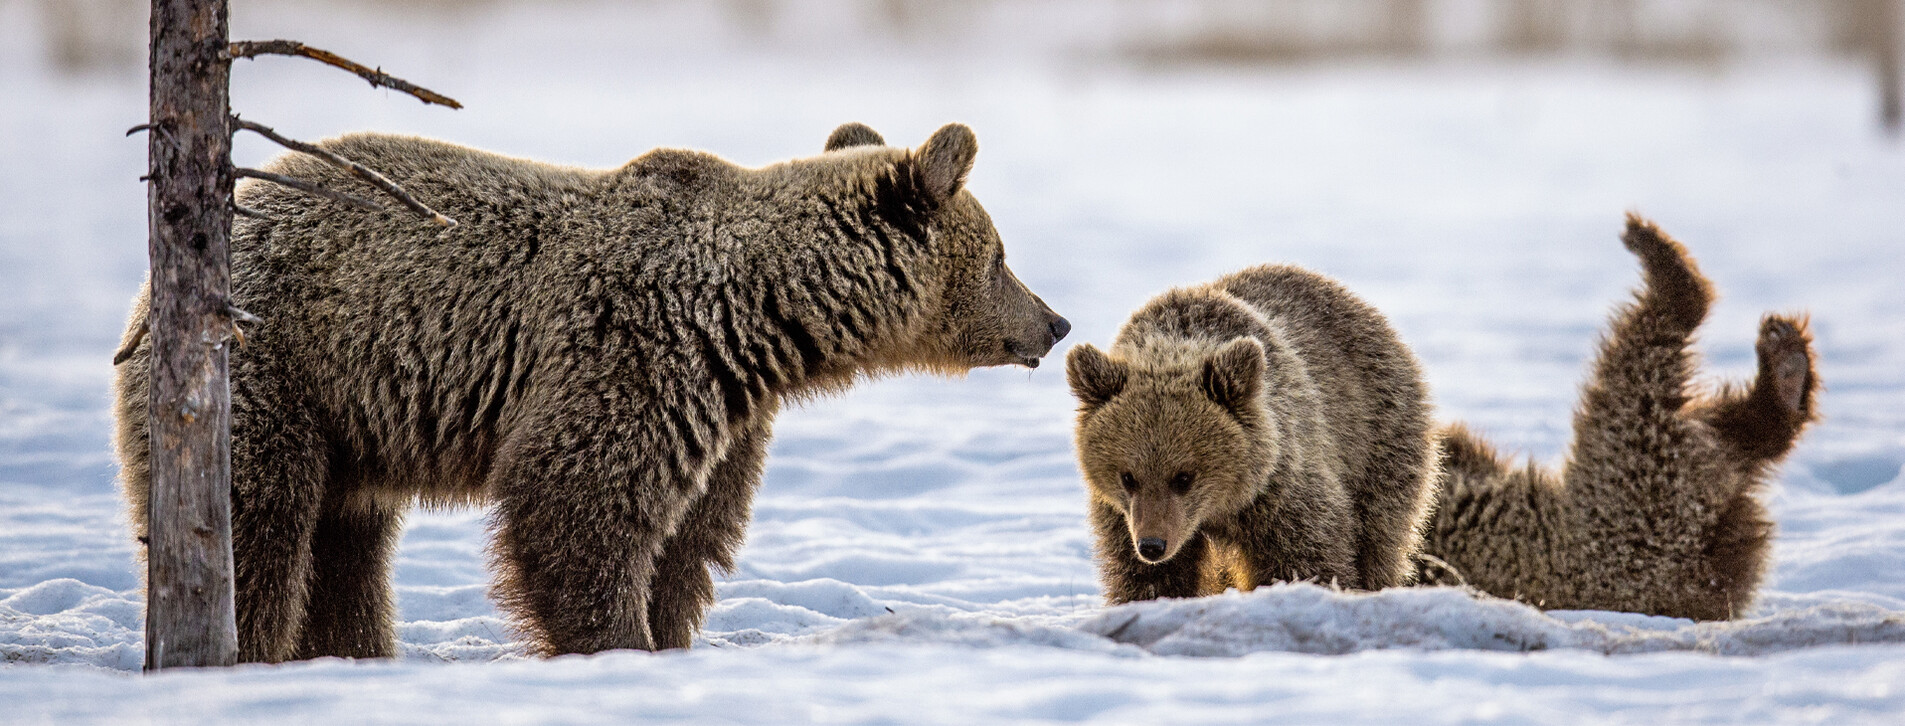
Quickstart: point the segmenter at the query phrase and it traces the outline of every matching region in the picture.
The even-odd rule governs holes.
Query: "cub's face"
[[[1182,352],[1140,364],[1110,357],[1087,343],[1073,348],[1068,358],[1068,380],[1080,404],[1075,444],[1092,499],[1125,514],[1130,544],[1139,560],[1154,564],[1169,560],[1213,518],[1239,511],[1257,495],[1276,446],[1264,433],[1261,393],[1263,350],[1254,340],[1238,339],[1210,352]]]
[[[970,128],[952,123],[935,132],[921,148],[908,152],[895,164],[891,178],[882,179],[875,194],[885,217],[918,223],[933,241],[935,276],[943,282],[930,299],[919,338],[907,353],[907,364],[954,373],[977,367],[1015,364],[1035,369],[1051,347],[1069,332],[1071,325],[1031,292],[1006,265],[1002,241],[985,210],[963,186],[976,158],[977,142]],[[828,139],[826,151],[885,143],[879,134],[862,124],[841,125]]]

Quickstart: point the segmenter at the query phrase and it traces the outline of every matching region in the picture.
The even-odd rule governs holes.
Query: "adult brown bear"
[[[1070,326],[1014,278],[988,215],[963,187],[978,147],[968,127],[948,124],[917,150],[890,147],[865,125],[836,129],[821,155],[750,170],[696,151],[656,149],[613,171],[559,167],[420,138],[359,134],[322,145],[380,171],[460,224],[445,230],[394,212],[368,212],[255,181],[239,186],[238,202],[266,216],[234,221],[232,301],[265,320],[232,355],[232,502],[240,656],[245,661],[394,654],[389,558],[410,505],[494,502],[493,553],[499,598],[545,654],[687,647],[714,596],[708,566],[730,567],[744,533],[776,412],[783,400],[845,388],[862,376],[905,370],[951,372],[1008,363],[1034,367]],[[148,346],[140,344],[118,370],[116,443],[136,536],[145,535],[148,492]],[[342,188],[355,182],[317,159],[291,153],[272,162],[270,170]],[[142,292],[125,335],[130,345],[147,324]]]

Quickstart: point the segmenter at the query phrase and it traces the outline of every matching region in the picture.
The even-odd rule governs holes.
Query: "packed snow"
[[[144,267],[143,139],[122,136],[145,116],[144,76],[137,68],[67,72],[48,61],[32,2],[0,0],[0,446],[0,719],[8,723],[153,722],[1081,722],[1741,722],[1896,723],[1905,719],[1905,405],[1905,148],[1877,128],[1873,84],[1864,65],[1798,54],[1694,66],[1566,60],[1259,66],[1154,65],[1002,33],[992,45],[862,34],[837,42],[795,42],[830,28],[829,17],[795,17],[769,33],[694,3],[500,3],[432,11],[360,5],[239,4],[234,38],[296,38],[382,67],[465,102],[465,111],[430,108],[304,61],[265,58],[235,67],[234,108],[303,139],[365,129],[421,134],[559,163],[611,167],[657,145],[705,148],[747,165],[814,153],[835,124],[857,119],[910,146],[949,120],[972,124],[983,146],[970,186],[1003,232],[1014,271],[1077,327],[1045,367],[873,381],[782,416],[746,545],[694,650],[529,660],[487,594],[482,510],[419,511],[411,518],[396,567],[403,657],[389,662],[325,661],[143,676],[142,589],[108,446],[110,358]],[[1804,439],[1766,496],[1780,527],[1773,570],[1754,610],[1723,624],[1591,611],[1550,612],[1449,587],[1350,593],[1300,583],[1200,599],[1105,607],[1094,575],[1060,356],[1070,342],[1107,342],[1127,313],[1151,294],[1263,261],[1300,263],[1338,278],[1386,312],[1427,368],[1441,418],[1465,420],[1503,447],[1554,462],[1566,446],[1570,410],[1597,331],[1637,274],[1615,237],[1626,209],[1647,214],[1689,245],[1723,293],[1699,344],[1716,377],[1749,376],[1757,317],[1765,310],[1810,311],[1820,353],[1825,420]],[[253,164],[276,152],[257,138],[240,137],[238,161]]]

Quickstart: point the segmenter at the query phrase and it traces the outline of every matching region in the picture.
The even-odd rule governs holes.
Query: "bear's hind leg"
[[[351,510],[331,503],[318,521],[312,543],[312,567],[307,604],[307,616],[295,657],[302,659],[330,656],[361,658],[396,656],[395,605],[390,588],[390,562],[402,529],[402,513],[373,504]]]
[[[312,539],[328,477],[326,447],[314,428],[252,402],[260,399],[244,395],[249,387],[234,376],[232,451],[232,536],[237,634],[240,662],[279,662],[293,658],[306,615],[312,566]]]
[[[1803,319],[1772,314],[1763,317],[1756,347],[1759,372],[1749,388],[1727,387],[1706,407],[1703,418],[1711,425],[1719,438],[1742,463],[1755,469],[1785,456],[1807,424],[1817,419],[1814,403],[1819,384],[1808,326]]]
[[[655,649],[688,648],[716,597],[709,566],[729,572],[734,566],[734,554],[744,540],[770,434],[764,423],[737,436],[721,462],[710,473],[706,493],[694,504],[658,558],[650,588],[649,625]]]
[[[1643,262],[1644,282],[1634,301],[1619,308],[1601,345],[1590,382],[1584,387],[1574,420],[1574,439],[1564,477],[1572,494],[1596,511],[1629,513],[1643,518],[1662,509],[1661,497],[1681,497],[1690,479],[1695,437],[1683,415],[1695,361],[1687,345],[1705,316],[1713,295],[1710,283],[1703,277],[1684,248],[1647,221],[1631,215],[1622,242]]]
[[[328,476],[324,443],[313,420],[289,392],[263,373],[262,355],[255,346],[230,357],[231,412],[230,489],[235,614],[240,662],[278,662],[291,658],[305,614],[307,575],[310,569],[310,535]],[[143,285],[124,342],[131,355],[117,365],[115,444],[122,469],[119,476],[130,508],[129,517],[134,536],[144,543],[148,534],[151,458],[148,414],[152,340],[143,335],[150,283]]]
[[[1712,302],[1713,290],[1685,249],[1647,222],[1631,215],[1623,241],[1642,263],[1645,281],[1632,303],[1622,306],[1614,317],[1577,408],[1572,446],[1563,473],[1569,532],[1559,556],[1579,568],[1557,580],[1558,592],[1544,606],[1616,610],[1683,617],[1704,617],[1704,609],[1690,605],[1694,590],[1711,587],[1705,559],[1712,526],[1726,500],[1724,465],[1714,457],[1712,433],[1696,419],[1700,404],[1692,399],[1690,382],[1698,362],[1688,345]]]

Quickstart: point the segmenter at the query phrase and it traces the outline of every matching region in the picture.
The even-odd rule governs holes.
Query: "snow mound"
[[[1096,633],[1082,631],[1051,618],[1033,617],[1002,617],[982,614],[952,613],[925,610],[874,617],[850,622],[830,631],[806,638],[802,642],[827,645],[894,644],[916,644],[954,645],[978,648],[994,648],[1012,646],[1043,646],[1061,649],[1138,655],[1142,652],[1111,641]]]
[[[491,615],[443,621],[416,621],[401,623],[398,627],[400,655],[403,659],[448,662],[474,661],[479,662],[522,657],[525,651],[516,639],[519,634],[503,619]]]
[[[833,621],[874,616],[892,611],[873,600],[852,584],[828,578],[786,583],[763,580],[753,580],[725,583],[719,588],[722,600],[737,598],[758,598],[782,605],[797,607],[823,616]]]
[[[1742,620],[1702,623],[1682,619],[1595,611],[1542,611],[1527,604],[1491,597],[1470,589],[1449,587],[1395,589],[1374,593],[1350,593],[1308,584],[1281,584],[1246,593],[1233,592],[1206,598],[1150,601],[1108,608],[1079,626],[1082,630],[1159,655],[1238,656],[1260,652],[1339,654],[1381,649],[1527,651],[1582,649],[1611,655],[1679,651],[1742,656],[1762,655],[1818,646],[1878,643],[1905,643],[1905,613],[1857,602],[1838,602]]]
[[[136,670],[143,664],[143,607],[135,592],[121,593],[63,577],[18,590],[0,590],[0,660],[3,664],[80,664],[120,670]]]

